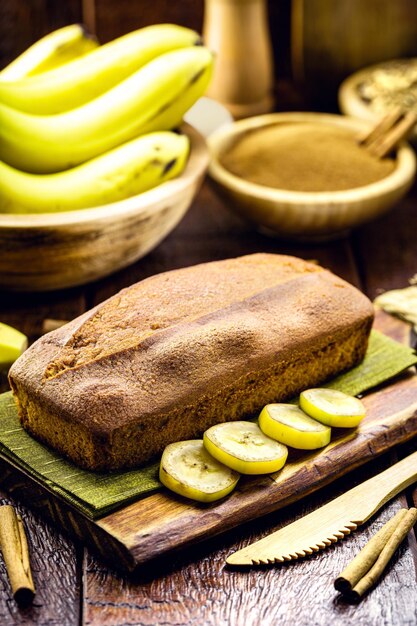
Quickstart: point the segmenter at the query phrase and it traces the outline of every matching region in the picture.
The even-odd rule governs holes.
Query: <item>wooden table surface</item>
[[[74,542],[31,510],[31,502],[13,502],[6,493],[0,492],[1,502],[16,504],[27,528],[37,593],[31,607],[21,610],[12,599],[3,563],[0,560],[0,622],[2,626],[21,625],[74,626],[82,623],[100,626],[155,625],[174,626],[190,624],[201,626],[243,625],[320,626],[350,624],[369,626],[409,626],[417,624],[417,549],[415,533],[411,533],[397,553],[380,583],[358,606],[349,605],[333,590],[333,580],[374,532],[402,506],[417,505],[417,489],[411,489],[393,500],[374,516],[371,521],[341,542],[307,559],[280,566],[237,571],[225,566],[226,555],[251,541],[296,519],[385,468],[416,448],[417,438],[386,454],[290,507],[174,555],[161,566],[148,565],[133,578],[124,577],[111,570],[80,544]],[[260,251],[283,253],[314,259],[357,286],[373,298],[382,290],[407,286],[409,278],[417,272],[417,188],[388,215],[352,233],[349,238],[319,245],[291,244],[259,234],[233,216],[206,182],[182,223],[156,250],[130,268],[92,285],[50,294],[20,294],[0,293],[0,320],[17,327],[34,339],[39,336],[44,318],[70,319],[126,286],[155,273],[196,263]],[[3,376],[2,389],[8,388]]]

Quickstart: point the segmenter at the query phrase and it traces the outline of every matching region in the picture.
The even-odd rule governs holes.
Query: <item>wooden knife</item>
[[[401,491],[417,480],[417,451],[376,476],[358,485],[320,508],[258,541],[230,555],[226,562],[231,565],[253,565],[279,563],[312,554],[337,541],[365,522],[383,505]]]

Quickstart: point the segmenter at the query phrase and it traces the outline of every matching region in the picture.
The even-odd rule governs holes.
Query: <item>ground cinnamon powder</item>
[[[367,185],[383,178],[393,171],[395,163],[392,158],[378,159],[372,156],[363,148],[358,145],[355,134],[350,130],[329,125],[298,122],[276,124],[249,131],[237,141],[221,159],[223,166],[232,173],[251,182],[275,188],[305,192],[339,191]]]

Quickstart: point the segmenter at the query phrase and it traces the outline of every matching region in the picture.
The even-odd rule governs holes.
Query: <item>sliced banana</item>
[[[284,444],[294,448],[307,450],[320,448],[325,446],[330,442],[331,434],[331,428],[322,424],[309,416],[296,405],[288,404],[277,404],[266,405],[261,412],[259,416],[259,426],[263,433],[272,438]]]
[[[255,423],[244,421],[236,421],[217,424],[207,430],[204,434],[204,446],[212,456],[229,467],[243,474],[264,474],[276,472],[285,464],[288,454],[288,449],[283,445],[265,435]]]
[[[316,388],[303,391],[300,395],[300,406],[302,410],[315,419],[326,425],[335,427],[348,428],[356,427],[365,416],[366,412],[364,405],[360,400],[354,397],[337,390],[325,388]]]
[[[11,365],[22,353],[26,349],[28,344],[28,340],[26,336],[15,328],[0,322],[0,367]]]
[[[176,493],[201,502],[211,502],[222,498],[230,493],[235,487],[240,477],[238,473],[223,465],[210,455],[205,448],[202,440],[189,440],[169,444],[163,452],[160,464],[159,478],[163,485]]]

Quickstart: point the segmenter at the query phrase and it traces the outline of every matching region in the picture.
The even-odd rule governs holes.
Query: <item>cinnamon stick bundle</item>
[[[2,552],[14,598],[19,604],[28,605],[32,600],[35,593],[35,589],[30,566],[28,545],[22,519],[11,505],[4,505],[0,507],[0,548]]]
[[[386,523],[336,579],[334,585],[336,589],[344,594],[350,601],[357,602],[379,580],[391,558],[408,533],[417,521],[417,508],[400,509],[394,517]]]

